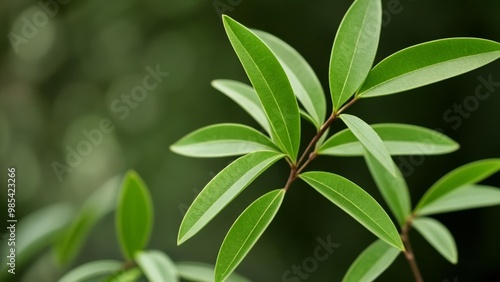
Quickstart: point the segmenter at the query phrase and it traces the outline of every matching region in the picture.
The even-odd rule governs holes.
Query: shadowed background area
[[[242,109],[210,86],[211,80],[225,78],[249,82],[225,34],[219,15],[224,12],[247,26],[267,31],[283,39],[299,51],[313,67],[327,92],[329,55],[337,28],[351,1],[265,1],[261,0],[215,1],[128,0],[116,1],[18,1],[0,2],[0,161],[2,185],[0,220],[6,223],[6,167],[15,166],[17,170],[17,215],[19,219],[43,207],[62,202],[79,207],[90,194],[108,180],[132,168],[139,172],[151,190],[155,207],[155,224],[150,247],[165,251],[176,261],[188,260],[215,263],[218,249],[228,229],[241,211],[264,192],[284,186],[288,173],[287,163],[279,162],[256,181],[202,231],[180,247],[176,246],[177,231],[185,210],[205,184],[233,158],[195,159],[179,156],[169,151],[169,145],[193,130],[212,123],[235,122],[258,126]],[[442,156],[394,158],[406,177],[415,204],[428,187],[451,169],[475,160],[500,157],[500,60],[470,73],[433,85],[391,96],[362,100],[347,111],[359,116],[369,123],[391,122],[408,123],[440,130],[461,144],[461,150]],[[358,254],[376,238],[367,230],[302,182],[296,182],[291,188],[277,217],[237,271],[253,281],[339,281]],[[376,62],[405,47],[438,38],[464,36],[479,37],[500,41],[500,1],[383,0],[384,14],[382,34]],[[459,252],[459,265],[451,265],[414,231],[412,237],[416,256],[426,281],[491,281],[500,277],[499,206],[437,216],[455,236]],[[17,272],[15,281],[55,281],[71,267],[96,259],[121,259],[111,213],[92,230],[77,258],[67,267],[54,262],[52,250],[45,249]],[[381,198],[362,159],[320,157],[309,168],[332,171],[353,180],[377,199]],[[301,277],[294,274],[285,276],[296,280],[282,280],[285,272],[313,257],[318,241],[329,240],[338,245],[329,257]],[[380,281],[412,281],[411,271],[401,255],[394,265],[380,277]],[[315,135],[312,126],[303,122],[303,145]],[[483,182],[500,187],[500,174]],[[494,82],[482,88],[481,100],[476,90],[485,80]],[[341,130],[344,125],[337,121],[333,131]]]

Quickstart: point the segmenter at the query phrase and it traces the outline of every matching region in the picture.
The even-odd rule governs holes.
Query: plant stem
[[[406,250],[405,251],[404,253],[406,258],[407,259],[414,276],[416,282],[422,282],[424,281],[421,274],[414,255],[410,241],[409,236],[409,232],[411,229],[411,224],[413,220],[414,216],[412,215],[407,218],[407,219],[402,229],[401,237]]]

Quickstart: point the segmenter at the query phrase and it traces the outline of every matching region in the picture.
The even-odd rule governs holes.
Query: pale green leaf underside
[[[417,218],[412,222],[412,226],[444,257],[449,261],[454,264],[456,264],[458,260],[458,255],[456,245],[453,237],[449,230],[442,224],[438,221],[434,219],[430,218]]]
[[[353,263],[344,277],[342,281],[345,282],[369,282],[373,281],[385,271],[394,261],[400,253],[401,251],[389,245],[382,240],[378,240],[373,243],[360,254]]]
[[[397,230],[390,218],[378,202],[374,199],[365,191],[354,183],[338,175],[325,172],[307,172],[298,176],[336,205],[347,213],[375,235],[389,244],[399,249],[404,249],[401,239]]]
[[[479,185],[466,185],[447,194],[435,201],[425,206],[416,213],[419,215],[428,215],[441,213],[458,211],[462,210],[500,205],[500,189],[498,188]]]
[[[324,122],[326,114],[326,102],[323,90],[320,82],[313,70],[302,56],[298,52],[285,42],[273,35],[259,30],[253,30],[254,33],[264,41],[279,60],[289,79],[294,93],[312,119],[311,120],[318,130]]]
[[[500,170],[500,159],[487,159],[470,163],[462,166],[450,172],[444,176],[429,188],[417,205],[415,210],[416,212],[449,193],[463,186],[476,183],[492,175]]]
[[[377,186],[385,201],[401,226],[404,224],[407,217],[411,212],[411,201],[407,185],[399,169],[395,167],[396,175],[392,175],[385,170],[380,164],[370,153],[366,152],[365,155],[365,159],[371,174]]]
[[[252,128],[244,125],[227,123],[207,126],[197,130],[187,135],[171,146],[171,150],[176,153],[187,156],[196,157],[221,157],[241,155],[257,151],[280,151],[269,138]]]
[[[217,259],[215,271],[215,281],[218,282],[224,281],[235,269],[248,253],[269,225],[275,216],[283,200],[285,193],[284,189],[278,189],[267,193],[252,203],[238,218],[232,226],[225,238],[220,249]]]
[[[110,260],[104,260],[100,261],[95,261],[84,264],[77,267],[72,270],[59,279],[58,282],[85,282],[90,280],[90,279],[113,273],[119,271],[122,267],[122,262],[118,261]]]
[[[194,262],[179,262],[175,265],[177,265],[178,272],[180,277],[184,279],[189,281],[204,282],[213,282],[215,273],[214,270],[214,266],[209,264]],[[251,281],[235,273],[232,273],[224,282],[249,282]]]
[[[329,78],[330,87],[334,109],[337,110],[358,90],[370,71],[375,57],[378,45],[381,27],[382,14],[381,1],[365,0],[356,0],[352,5],[346,14],[341,23],[334,42],[330,59]]]
[[[388,57],[375,66],[370,72],[367,78],[358,93],[358,97],[371,97],[392,94],[416,88],[456,76],[475,69],[496,60],[500,57],[500,44],[496,42],[488,40],[475,38],[451,38],[432,41],[413,46],[400,51]]]
[[[146,251],[141,251],[136,254],[135,260],[149,281],[160,282],[173,282],[180,281],[178,276],[176,267],[172,260],[165,254],[163,252],[154,250],[150,250]]]
[[[459,144],[443,134],[439,132],[418,126],[403,124],[394,124],[388,123],[386,124],[375,124],[371,125],[374,131],[380,136],[390,155],[432,155],[449,153],[459,149]],[[363,156],[364,148],[350,129],[346,129],[337,133],[328,139],[321,147],[318,153],[323,155],[342,156]]]
[[[377,161],[379,161],[384,168],[393,175],[397,174],[396,173],[396,169],[394,165],[393,166],[393,161],[389,153],[382,140],[378,135],[371,127],[358,117],[351,115],[346,114],[342,114],[338,117],[340,117],[363,146],[364,148],[372,154]]]
[[[212,86],[227,96],[239,105],[251,116],[257,121],[267,133],[271,134],[270,126],[265,113],[258,96],[254,89],[250,86],[244,83],[238,81],[230,80],[224,80],[220,79],[212,81]]]
[[[132,170],[127,172],[124,178],[120,197],[116,213],[116,225],[119,242],[124,257],[128,259],[132,259],[135,253],[143,249],[147,244],[151,235],[153,220],[153,210],[151,197],[147,187],[143,180],[135,171]]]
[[[300,142],[300,118],[298,104],[287,76],[278,60],[264,42],[248,29],[228,16],[224,15],[223,20],[227,35],[247,74],[260,100],[270,124],[272,138],[287,154],[292,160],[296,159],[298,153]]]
[[[262,151],[260,152],[251,153],[236,160],[219,173],[210,181],[196,198],[188,210],[181,224],[178,236],[178,244],[180,245],[198,232],[207,224],[228,204],[238,195],[256,178],[263,172],[278,160],[285,156],[279,153]]]

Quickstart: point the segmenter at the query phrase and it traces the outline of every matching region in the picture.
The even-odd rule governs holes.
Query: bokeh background
[[[283,186],[288,175],[286,163],[279,163],[263,175],[198,235],[180,247],[176,247],[176,235],[184,211],[207,182],[232,159],[193,159],[176,155],[169,151],[169,145],[193,130],[212,123],[237,122],[257,126],[238,106],[209,86],[211,80],[221,78],[248,81],[241,66],[226,37],[220,18],[220,11],[228,14],[247,26],[271,32],[291,44],[308,60],[326,89],[330,50],[336,30],[351,1],[298,1],[229,0],[211,1],[133,0],[111,1],[18,1],[0,1],[0,151],[1,183],[6,183],[6,167],[17,167],[17,213],[20,218],[54,203],[65,202],[78,208],[91,193],[110,179],[132,168],[140,173],[150,188],[155,206],[155,225],[150,247],[165,251],[176,261],[190,260],[213,263],[226,232],[241,211],[262,193]],[[450,170],[468,162],[485,158],[500,157],[500,61],[453,79],[402,94],[361,101],[348,110],[370,123],[399,122],[440,129],[461,144],[461,149],[453,154],[420,158],[395,158],[406,174],[414,203],[433,182]],[[282,281],[283,273],[313,255],[319,237],[340,244],[333,254],[308,277],[307,281],[339,281],[355,257],[376,238],[313,190],[298,182],[291,188],[277,217],[253,250],[237,270],[253,281]],[[383,1],[385,15],[377,62],[396,51],[417,43],[445,37],[468,36],[500,40],[500,0]],[[459,265],[451,265],[417,234],[412,233],[415,252],[426,281],[498,281],[500,277],[500,206],[437,216],[454,234],[459,250]],[[80,254],[69,266],[61,267],[54,262],[51,249],[46,249],[17,272],[16,281],[55,281],[71,267],[96,259],[120,259],[120,254],[114,231],[113,217],[110,213],[93,229]],[[353,180],[377,198],[381,199],[362,159],[321,157],[311,166],[339,173]],[[76,149],[80,141],[89,139],[81,132],[97,129],[103,119],[110,119],[115,127],[73,167],[67,162],[68,148]],[[148,73],[147,67],[170,73],[127,112],[116,107],[127,105],[121,99],[122,94],[129,95]],[[489,89],[491,95],[461,117],[452,108],[472,99],[480,82],[479,77],[496,81],[497,85]],[[406,261],[401,257],[378,281],[411,281],[412,277]],[[311,139],[313,128],[304,122],[304,142]],[[500,175],[488,179],[483,183],[500,186]],[[6,202],[6,185],[2,184],[1,202],[3,208]],[[6,219],[6,208],[1,209],[0,218],[3,227]],[[54,170],[55,163],[67,166],[61,173]],[[44,8],[39,3],[57,3]],[[344,127],[338,122],[333,129],[338,130]]]

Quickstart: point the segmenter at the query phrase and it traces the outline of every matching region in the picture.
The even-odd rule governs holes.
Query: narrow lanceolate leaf
[[[400,253],[401,251],[380,240],[377,240],[361,253],[350,267],[342,281],[345,282],[369,282],[373,281],[385,271],[394,261]]]
[[[265,113],[258,96],[254,89],[250,86],[246,84],[237,81],[231,80],[212,80],[212,86],[230,98],[243,108],[244,110],[258,122],[267,133],[271,134],[269,123]]]
[[[493,206],[496,205],[500,205],[500,189],[495,187],[491,187],[480,185],[468,185],[457,189],[447,194],[417,211],[417,215],[428,215],[449,212],[457,211],[476,208]]]
[[[450,172],[437,181],[424,195],[416,207],[415,212],[419,213],[419,210],[432,203],[444,196],[463,186],[476,183],[492,175],[500,170],[500,159],[487,159],[470,163],[460,167]]]
[[[448,229],[442,224],[438,221],[434,219],[430,218],[417,218],[412,222],[412,226],[444,257],[449,261],[454,264],[456,264],[458,260],[458,255],[457,251],[456,244],[452,235]]]
[[[285,151],[292,160],[296,159],[300,143],[300,118],[298,104],[287,76],[278,60],[266,44],[247,28],[227,16],[223,16],[224,27],[231,43],[243,66],[252,84],[258,95],[271,127],[271,136],[277,143],[281,149]]]
[[[257,151],[277,151],[279,150],[268,137],[250,127],[239,124],[216,124],[199,129],[189,134],[171,146],[171,150],[179,154],[194,157],[220,157],[241,155]]]
[[[178,271],[180,277],[188,281],[205,282],[213,282],[215,273],[214,270],[214,266],[209,264],[194,262],[180,262],[176,264]],[[251,281],[235,273],[232,273],[224,282],[249,282]]]
[[[135,253],[143,249],[148,243],[152,229],[153,219],[153,212],[152,201],[147,186],[138,174],[134,171],[128,171],[125,176],[123,181],[121,193],[117,208],[116,217],[116,227],[121,249],[125,258],[129,259],[133,259]]]
[[[136,254],[135,260],[149,281],[160,282],[173,282],[180,281],[178,275],[176,267],[172,260],[165,254],[163,252],[154,250],[147,251],[141,251]]]
[[[122,268],[122,264],[120,261],[106,260],[100,261],[95,261],[84,264],[72,270],[59,279],[58,282],[85,282],[105,275],[110,274],[117,272]]]
[[[326,102],[323,90],[320,82],[313,70],[302,56],[298,52],[285,42],[271,34],[262,31],[254,30],[253,31],[256,35],[267,44],[267,45],[279,60],[286,73],[296,96],[303,106],[308,114],[312,117],[313,124],[314,124],[318,130],[325,121],[326,111]]]
[[[381,138],[378,135],[371,127],[358,117],[351,115],[345,114],[341,114],[340,117],[363,146],[366,150],[372,154],[377,161],[389,172],[393,175],[397,173],[391,157]]]
[[[341,23],[335,39],[331,54],[329,75],[330,87],[334,109],[337,110],[357,91],[367,76],[372,66],[376,53],[378,45],[381,27],[382,11],[380,0],[356,0],[351,6]]]
[[[449,38],[424,43],[413,46],[400,51],[388,57],[375,66],[370,72],[367,78],[358,93],[358,97],[371,97],[392,94],[412,89],[433,83],[465,73],[492,62],[500,57],[500,44],[496,42],[488,40],[475,38]]]
[[[301,178],[320,193],[351,216],[378,237],[392,246],[393,246],[403,251],[404,247],[398,232],[390,218],[381,206],[364,190],[354,183],[338,175],[325,172],[307,172],[300,175]]]
[[[407,185],[399,169],[395,167],[396,174],[394,175],[390,174],[370,153],[366,152],[365,159],[372,176],[375,181],[380,192],[400,225],[403,226],[407,217],[411,212],[411,201]]]
[[[278,189],[267,193],[252,203],[237,219],[230,229],[223,242],[218,255],[215,270],[215,282],[220,282],[225,280],[235,269],[241,262],[264,232],[275,216],[283,200],[285,193],[284,189]]]
[[[380,136],[390,155],[433,155],[453,152],[459,148],[459,144],[454,141],[440,132],[413,125],[399,124],[375,124],[371,126],[375,132]],[[350,129],[346,129],[337,133],[327,140],[318,153],[323,155],[342,156],[363,156],[364,149],[362,145],[354,135]]]
[[[115,207],[117,193],[120,183],[120,178],[116,176],[105,183],[88,198],[84,204],[75,220],[72,221],[71,226],[58,241],[55,246],[55,253],[60,264],[69,264],[76,255],[80,249],[88,234],[101,218],[105,216],[112,211]]]
[[[185,215],[180,227],[178,238],[178,244],[180,245],[198,232],[209,222],[228,204],[256,178],[274,163],[285,156],[279,153],[262,151],[249,154],[238,159],[225,168],[210,181],[196,198]]]

